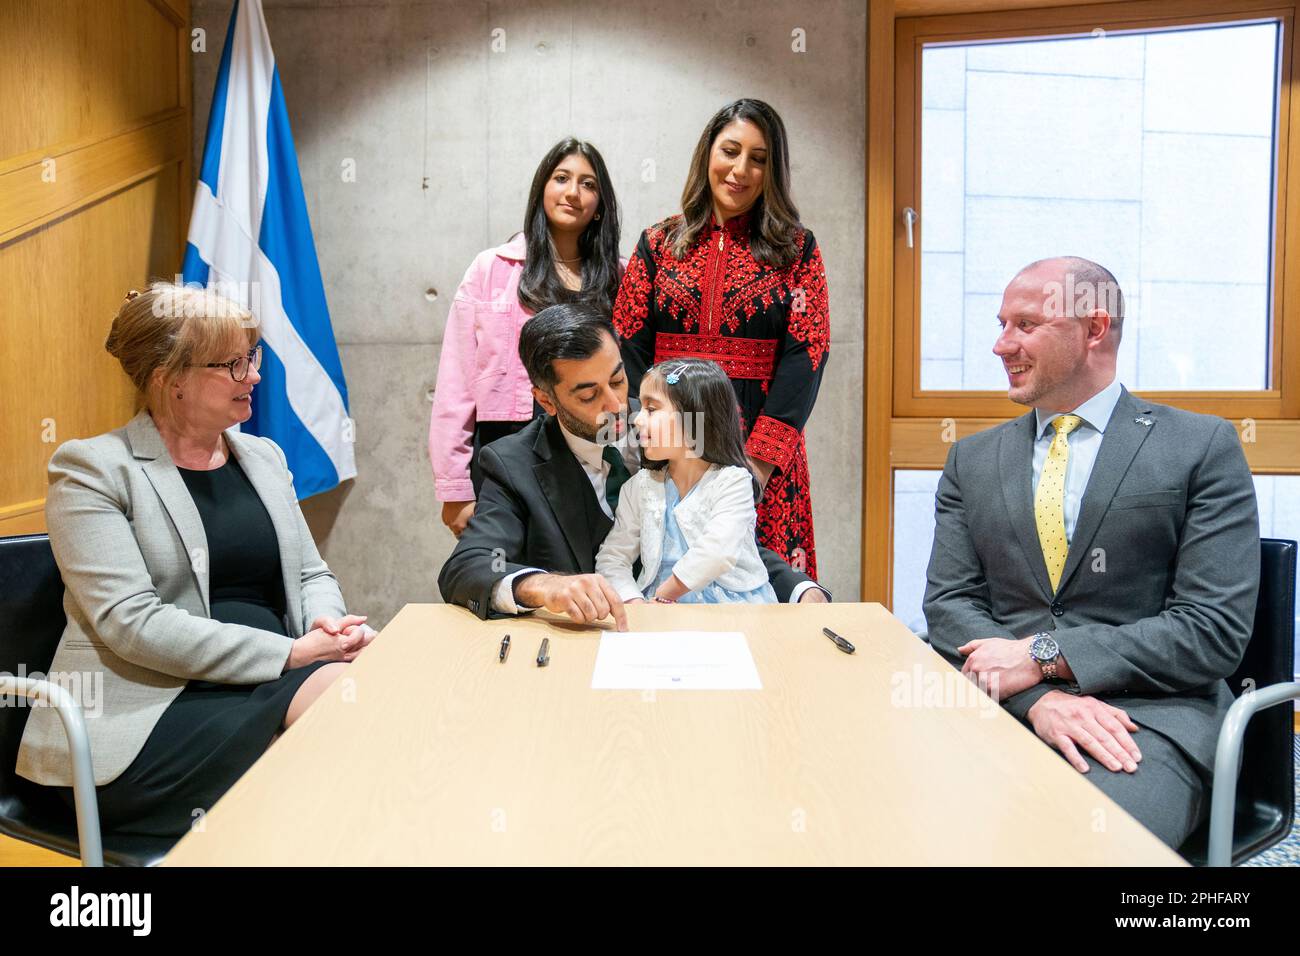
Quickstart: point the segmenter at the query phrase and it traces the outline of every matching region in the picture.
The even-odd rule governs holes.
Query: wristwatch
[[[1059,645],[1049,632],[1039,632],[1031,636],[1031,643],[1029,651],[1030,658],[1040,666],[1044,680],[1057,680],[1057,665],[1060,655]]]

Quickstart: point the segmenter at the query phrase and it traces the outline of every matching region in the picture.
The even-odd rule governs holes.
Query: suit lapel
[[[1038,538],[1033,503],[1033,448],[1035,436],[1036,415],[1031,411],[1002,432],[999,453],[1000,482],[1011,525],[1016,534],[1040,591],[1047,597],[1051,596],[1050,581]]]
[[[598,504],[588,476],[566,443],[557,420],[552,416],[547,419],[534,444],[534,451],[540,460],[534,466],[534,473],[545,498],[555,517],[573,557],[574,565],[583,573],[592,573],[594,569],[595,542],[603,540],[604,534],[597,535],[598,522],[593,511],[606,521],[604,532],[608,531],[609,524]]]
[[[290,612],[288,624],[291,630],[291,636],[300,636],[300,615],[297,611],[301,604],[301,551],[298,546],[299,526],[288,504],[285,475],[277,465],[273,466],[265,457],[254,452],[248,445],[259,440],[232,429],[225,434],[233,455],[256,492],[271,519],[277,538],[287,608]]]
[[[1084,493],[1061,580],[1062,590],[1083,560],[1120,483],[1141,446],[1154,427],[1155,420],[1150,406],[1138,401],[1123,388],[1109,421]],[[1140,415],[1153,424],[1144,425],[1134,419]]]
[[[592,535],[593,546],[593,572],[594,570],[594,553],[613,527],[613,522],[599,506],[593,488],[588,484],[587,505],[586,510]]]
[[[207,559],[207,540],[200,516],[191,496],[169,454],[148,411],[141,411],[127,424],[127,433],[134,457],[144,460],[143,470],[169,516],[186,551],[189,564],[201,596],[205,612],[210,615],[209,590],[209,563]]]

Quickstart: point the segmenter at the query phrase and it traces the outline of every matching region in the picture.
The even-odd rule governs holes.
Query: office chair
[[[1300,698],[1300,683],[1294,680],[1295,603],[1297,547],[1296,541],[1262,538],[1260,584],[1253,633],[1240,665],[1228,681],[1237,698],[1224,719],[1217,746],[1210,817],[1178,850],[1193,865],[1227,866],[1239,864],[1286,838],[1292,828],[1294,813],[1294,781],[1293,708],[1276,706]]]
[[[83,866],[146,866],[158,863],[175,841],[131,834],[101,834],[89,745],[81,708],[71,693],[58,683],[45,680],[66,622],[63,607],[63,584],[46,534],[0,537],[0,654],[0,695],[9,706],[0,706],[0,833],[68,855],[80,856]],[[74,819],[57,793],[18,776],[14,770],[20,741],[32,704],[55,706],[67,732],[72,762],[76,810]]]

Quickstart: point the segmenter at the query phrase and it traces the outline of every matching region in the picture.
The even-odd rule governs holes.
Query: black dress
[[[226,685],[192,679],[159,718],[140,753],[118,778],[96,788],[101,822],[106,831],[180,837],[253,765],[281,728],[290,702],[303,683],[324,661],[290,670],[272,682],[253,685]],[[223,466],[210,471],[179,470],[201,517],[208,543],[210,608],[214,620],[286,634],[284,590],[277,535],[264,505],[233,456]],[[60,787],[60,795],[72,806],[72,787]]]

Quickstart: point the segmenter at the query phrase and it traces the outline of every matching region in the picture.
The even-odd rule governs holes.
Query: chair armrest
[[[1238,771],[1244,734],[1248,723],[1257,712],[1282,703],[1300,698],[1300,682],[1286,682],[1244,692],[1231,706],[1221,728],[1217,745],[1213,783],[1207,863],[1212,867],[1231,866],[1234,819]]]
[[[0,675],[0,696],[13,694],[35,702],[43,702],[55,708],[62,722],[68,741],[72,765],[74,797],[82,866],[88,867],[103,867],[103,857],[100,825],[89,742],[80,705],[66,689],[51,681]]]

